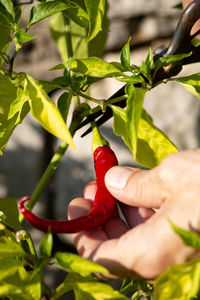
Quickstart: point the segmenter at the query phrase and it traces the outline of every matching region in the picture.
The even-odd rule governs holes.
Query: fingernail
[[[130,169],[125,167],[117,166],[112,168],[106,173],[105,180],[106,186],[112,188],[119,189],[123,189],[125,186],[129,178],[133,173],[134,172]]]

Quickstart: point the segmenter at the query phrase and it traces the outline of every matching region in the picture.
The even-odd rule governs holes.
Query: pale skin
[[[154,279],[169,267],[175,264],[183,263],[196,257],[200,257],[200,252],[184,244],[178,235],[174,233],[169,223],[169,219],[176,225],[186,230],[200,231],[200,149],[184,151],[173,154],[164,159],[159,165],[151,170],[142,170],[134,168],[117,166],[109,170],[105,177],[105,182],[107,187],[110,192],[119,202],[120,207],[126,220],[127,224],[120,218],[117,209],[112,217],[100,228],[86,232],[77,233],[72,235],[73,240],[78,251],[82,256],[100,264],[104,266],[110,271],[110,275],[105,275],[108,277],[121,277]],[[89,211],[96,191],[96,182],[91,182],[85,188],[83,198],[74,199],[70,204],[68,214],[71,219],[84,215]],[[183,1],[185,7],[190,1]],[[196,25],[200,30],[200,22]]]

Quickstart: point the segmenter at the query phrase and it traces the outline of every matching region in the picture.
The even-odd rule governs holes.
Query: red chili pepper
[[[97,191],[95,197],[92,207],[88,214],[79,218],[67,221],[68,220],[48,220],[40,218],[28,210],[24,207],[24,203],[30,199],[30,197],[25,197],[20,200],[19,204],[19,208],[21,212],[28,221],[36,228],[42,231],[46,232],[50,231],[53,233],[73,233],[81,231],[94,229],[104,223],[112,214],[116,205],[116,200],[108,191],[105,185],[104,180],[105,175],[108,170],[112,167],[118,165],[117,159],[114,153],[108,145],[97,146],[93,154],[96,174]]]

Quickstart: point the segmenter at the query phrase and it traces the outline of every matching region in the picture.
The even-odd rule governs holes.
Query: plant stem
[[[10,60],[9,67],[9,74],[11,75],[13,70],[13,66],[16,56],[18,52],[19,51],[15,50],[13,55]]]
[[[72,42],[71,35],[70,21],[69,18],[64,15],[63,15],[65,27],[65,29],[66,43],[68,55],[68,59],[74,58],[73,57],[74,55]]]
[[[52,177],[54,173],[57,168],[60,161],[67,149],[69,145],[65,142],[63,141],[53,156],[49,164],[40,180],[35,189],[27,205],[27,209],[31,210],[34,206],[38,200],[40,196],[46,187],[48,183]],[[69,129],[72,136],[76,133],[75,132],[73,121]],[[24,216],[21,213],[19,219],[22,225],[24,224],[25,220]]]

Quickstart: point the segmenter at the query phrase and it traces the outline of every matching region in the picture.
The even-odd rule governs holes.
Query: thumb
[[[161,205],[165,197],[165,193],[160,184],[159,179],[157,175],[156,168],[149,170],[143,170],[129,167],[115,166],[106,173],[105,180],[106,187],[113,196],[120,201],[128,205],[139,207],[154,208],[159,208]]]

